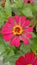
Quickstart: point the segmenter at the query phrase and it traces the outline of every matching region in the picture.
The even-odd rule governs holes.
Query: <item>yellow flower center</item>
[[[18,35],[22,34],[23,30],[21,26],[17,25],[15,27],[14,25],[12,32],[15,34],[13,35]]]
[[[31,64],[26,64],[29,65],[33,65]]]

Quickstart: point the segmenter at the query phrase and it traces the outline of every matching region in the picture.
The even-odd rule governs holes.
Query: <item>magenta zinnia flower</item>
[[[37,59],[35,54],[33,53],[28,53],[24,56],[21,56],[17,61],[16,59],[16,64],[14,65],[37,65]]]
[[[2,31],[3,37],[6,42],[9,41],[10,41],[10,45],[13,46],[19,47],[20,45],[20,41],[21,39],[24,43],[25,44],[29,44],[29,38],[32,38],[32,34],[30,33],[34,30],[33,29],[32,27],[29,27],[30,21],[25,19],[27,18],[24,16],[21,17],[17,15],[15,15],[14,18],[10,17],[8,19],[4,26],[3,25]]]
[[[24,4],[25,3],[33,4],[33,0],[24,0]]]

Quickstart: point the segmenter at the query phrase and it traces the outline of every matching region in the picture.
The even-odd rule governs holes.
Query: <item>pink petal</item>
[[[14,65],[25,65],[25,58],[22,56],[21,55],[17,61],[16,59],[16,64]]]
[[[23,0],[25,4],[26,2],[27,4],[28,0]]]
[[[25,24],[24,26],[26,18],[27,17],[23,16],[21,18],[21,25],[22,27],[25,26]]]
[[[19,15],[15,15],[14,18],[17,24],[19,24],[20,16]]]
[[[23,16],[21,20],[21,24],[24,29],[27,25],[28,27],[30,23],[30,20],[26,20],[26,17]]]
[[[28,34],[27,32],[26,37],[31,38],[32,38],[32,34]]]
[[[36,59],[33,64],[33,65],[37,65],[37,59]]]
[[[17,59],[15,65],[22,65],[22,63],[20,63]]]
[[[25,44],[29,44],[29,40],[23,36],[22,35],[22,39],[24,43]]]
[[[12,33],[12,29],[11,25],[7,22],[2,28],[1,34],[2,33],[3,34],[8,34]]]
[[[35,58],[35,53],[31,52],[32,53],[27,53],[25,56],[25,61],[30,64],[31,63],[33,65],[32,63],[34,62]],[[35,63],[35,65],[36,65],[36,64]]]
[[[31,5],[34,1],[35,0],[30,0]]]
[[[11,40],[11,38],[15,35],[11,34],[7,34],[9,35],[4,35],[3,37],[6,42]]]
[[[12,28],[12,25],[8,22],[6,22],[5,25],[6,27],[11,28]]]
[[[28,27],[30,28],[25,29],[25,32],[33,32],[33,27]]]
[[[22,27],[25,28],[27,27],[25,26],[29,26],[30,22],[30,21],[25,19],[24,22],[22,19],[23,24],[22,22]]]
[[[14,19],[11,17],[8,18],[9,23],[11,23],[12,27],[16,24],[14,24]]]
[[[20,47],[18,46],[20,46],[20,42],[19,37],[15,36],[17,37],[13,38],[10,44],[12,46]]]
[[[26,20],[25,22],[25,26],[28,26],[30,24],[30,20]]]
[[[20,56],[19,59],[19,63],[21,63],[21,65],[25,65],[26,63],[25,62],[25,58],[22,56]]]
[[[34,0],[24,0],[24,3],[28,3],[28,1],[30,1],[30,5],[31,4],[35,1]]]

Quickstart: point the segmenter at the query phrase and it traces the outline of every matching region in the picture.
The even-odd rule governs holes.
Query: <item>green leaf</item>
[[[6,0],[5,9],[6,14],[7,16],[11,16],[12,13],[10,12],[12,11],[10,1],[8,0]]]
[[[20,48],[20,49],[23,53],[24,54],[28,52],[30,52],[30,48],[31,44],[26,45],[22,44]]]
[[[35,33],[31,32],[31,33],[33,37],[33,38],[37,38],[36,37]]]
[[[0,37],[0,55],[3,56],[3,62],[8,62],[10,58],[10,57],[14,55],[14,51],[12,47],[11,49],[11,45],[10,47],[9,43],[5,42],[1,37],[1,34]]]
[[[29,16],[33,17],[32,10],[28,7],[24,7],[26,8],[23,8],[22,12],[25,16],[29,17]]]
[[[20,9],[16,8],[13,8],[13,12],[16,14],[21,15],[21,13]]]
[[[12,50],[7,49],[6,53],[3,57],[3,62],[5,63],[9,61],[12,55],[13,56],[14,55],[14,51]]]
[[[1,53],[5,51],[5,47],[3,39],[0,37],[0,51]]]
[[[17,54],[13,55],[15,56],[11,56],[10,61],[9,61],[11,65],[15,65],[16,61],[21,55]]]
[[[16,5],[16,7],[17,7],[21,8],[23,5],[23,0],[14,0],[14,1]]]
[[[33,46],[32,44],[31,47],[32,51],[36,53],[37,51],[37,38],[33,38],[32,41]]]
[[[6,23],[7,16],[6,18],[5,12],[3,7],[0,7],[0,29],[4,23],[5,21]]]

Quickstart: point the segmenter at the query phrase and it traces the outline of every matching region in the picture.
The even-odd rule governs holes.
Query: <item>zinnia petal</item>
[[[33,53],[27,53],[25,56],[25,61],[30,64],[31,63],[32,64],[33,63],[35,58],[35,54]]]
[[[25,26],[28,26],[30,24],[30,20],[26,20],[25,22]]]
[[[9,28],[12,28],[12,25],[7,21],[6,20],[5,26]]]
[[[18,61],[20,60],[17,60],[15,65],[21,65],[23,64]]]
[[[25,4],[26,2],[27,4],[28,0],[23,0]]]
[[[11,38],[15,35],[11,34],[7,34],[9,35],[4,35],[3,37],[6,42],[11,40]]]
[[[33,64],[33,65],[37,65],[37,59],[36,59]]]
[[[24,4],[25,3],[33,4],[34,0],[24,0]]]
[[[30,28],[26,28],[25,31],[26,32],[33,32],[33,27],[28,27]]]
[[[24,27],[25,25],[26,18],[27,17],[23,16],[22,15],[21,19],[20,23],[21,21],[21,26]]]
[[[18,38],[17,36],[13,38],[10,44],[12,46],[14,46],[19,47],[20,45],[20,41],[19,36]]]
[[[7,22],[3,27],[1,33],[4,34],[8,34],[12,33],[12,26]]]
[[[15,15],[14,18],[16,23],[19,24],[20,20],[20,16],[19,15]]]
[[[25,16],[24,19],[23,17],[21,21],[22,23],[22,27],[25,28],[27,27],[25,26],[29,26],[30,22],[30,20],[26,20]]]
[[[19,65],[17,64],[21,65],[25,65],[25,58],[22,56],[20,57],[19,58],[16,62],[16,65]]]
[[[31,38],[32,38],[32,34],[27,33],[26,36],[26,37]]]
[[[24,43],[25,44],[29,44],[29,40],[23,36],[22,35],[22,39]]]
[[[11,17],[8,18],[9,24],[10,22],[13,28],[14,24],[15,26],[14,19]]]
[[[30,0],[30,3],[33,4],[34,0]]]

